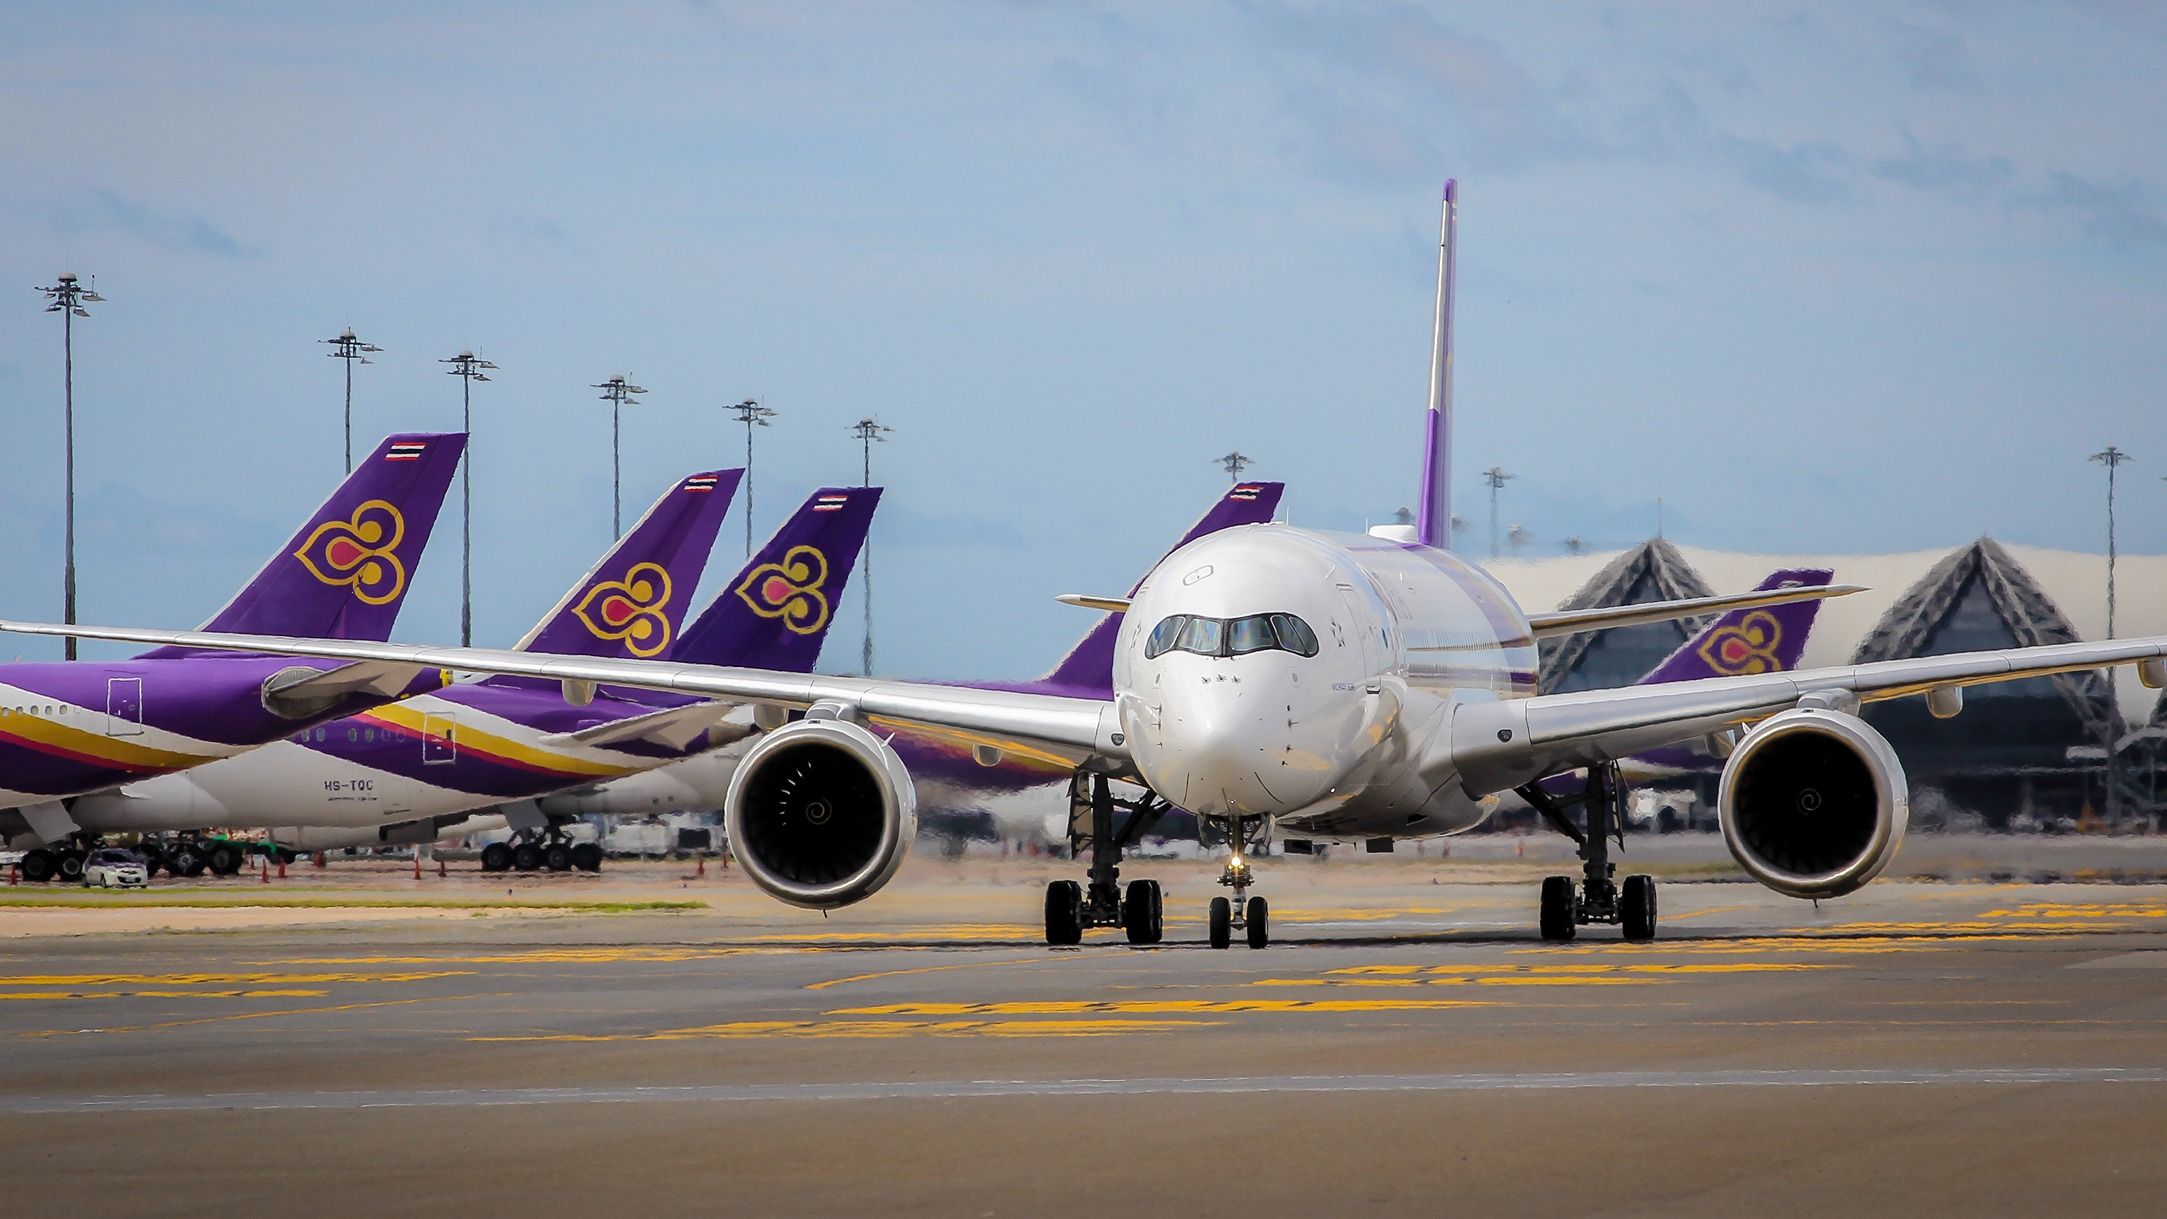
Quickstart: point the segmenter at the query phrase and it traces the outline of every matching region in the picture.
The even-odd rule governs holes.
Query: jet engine
[[[731,780],[723,810],[732,852],[754,882],[781,901],[807,908],[828,909],[858,902],[880,890],[896,873],[916,832],[916,793],[906,768],[890,746],[861,724],[841,718],[808,718],[785,725],[766,736],[742,760]]]
[[[1757,726],[1739,742],[1723,770],[1718,799],[1719,825],[1732,856],[1755,879],[1779,893],[1798,898],[1837,897],[1853,892],[1878,875],[1896,854],[1908,822],[1908,787],[1901,763],[1884,737],[1856,716],[1840,711],[1800,708],[1777,715]]]

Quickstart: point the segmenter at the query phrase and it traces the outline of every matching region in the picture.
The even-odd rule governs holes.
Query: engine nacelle
[[[1877,876],[1897,852],[1908,822],[1908,787],[1901,763],[1886,739],[1858,717],[1839,711],[1799,708],[1764,721],[1740,741],[1724,767],[1718,799],[1719,822],[1725,843],[1736,861],[1759,882],[1780,893],[1797,898],[1837,897],[1853,892]]]
[[[828,909],[855,903],[879,891],[897,872],[916,833],[916,793],[906,768],[890,746],[862,725],[840,718],[807,718],[772,731],[745,756],[732,777],[724,805],[725,824],[734,856],[757,885],[781,901],[807,908]]]

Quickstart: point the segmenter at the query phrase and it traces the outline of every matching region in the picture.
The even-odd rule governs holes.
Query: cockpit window
[[[1184,627],[1177,645],[1177,649],[1207,656],[1219,655],[1224,636],[1224,621],[1217,619],[1195,616],[1190,618]]]
[[[1228,655],[1239,655],[1272,649],[1279,646],[1268,617],[1259,615],[1234,619],[1228,625]]]
[[[1147,638],[1143,653],[1150,660],[1173,650],[1214,657],[1233,656],[1277,649],[1310,658],[1318,654],[1319,646],[1315,632],[1297,615],[1273,612],[1230,619],[1220,619],[1191,615],[1173,615],[1158,623]]]
[[[1281,648],[1302,656],[1312,657],[1318,654],[1319,642],[1313,630],[1300,618],[1292,614],[1277,613],[1269,616]]]

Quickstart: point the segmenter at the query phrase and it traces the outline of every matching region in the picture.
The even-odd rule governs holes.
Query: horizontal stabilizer
[[[1130,599],[1079,594],[1060,594],[1055,599],[1064,604],[1111,613],[1125,613],[1131,604]]]
[[[328,670],[316,671],[298,667],[274,675],[264,685],[263,702],[275,714],[295,718],[308,718],[330,709],[341,700],[359,693],[383,698],[397,696],[432,666],[380,661],[356,661]]]
[[[540,743],[547,746],[603,746],[643,740],[674,749],[684,749],[721,721],[736,704],[718,701],[704,701],[595,725],[572,732],[543,736]]]
[[[1542,639],[1582,632],[1703,616],[1739,609],[1773,606],[1846,595],[1866,590],[1861,585],[1794,586],[1710,597],[1529,615],[1529,622],[1535,638]]]

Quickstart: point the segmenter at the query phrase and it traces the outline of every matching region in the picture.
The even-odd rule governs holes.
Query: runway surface
[[[1403,861],[1381,867],[1290,862],[1263,870],[1278,941],[1266,951],[1200,945],[1211,870],[1193,862],[1132,870],[1168,880],[1168,943],[1140,950],[1103,931],[1072,951],[1037,944],[1038,889],[1051,867],[913,865],[893,892],[829,919],[767,903],[735,876],[695,877],[676,864],[593,878],[313,881],[291,892],[395,902],[416,896],[697,900],[698,909],[653,913],[449,908],[372,924],[309,908],[305,925],[62,935],[51,911],[1,907],[0,1117],[16,1214],[74,1211],[79,1183],[94,1181],[101,1209],[124,1214],[714,1211],[753,1214],[1399,1213],[1417,1208],[1488,1214],[2156,1213],[2167,1182],[2167,885],[1895,883],[1816,909],[1737,883],[1665,883],[1661,939],[1633,946],[1601,928],[1566,946],[1536,940],[1529,884],[1454,882],[1452,869]]]

